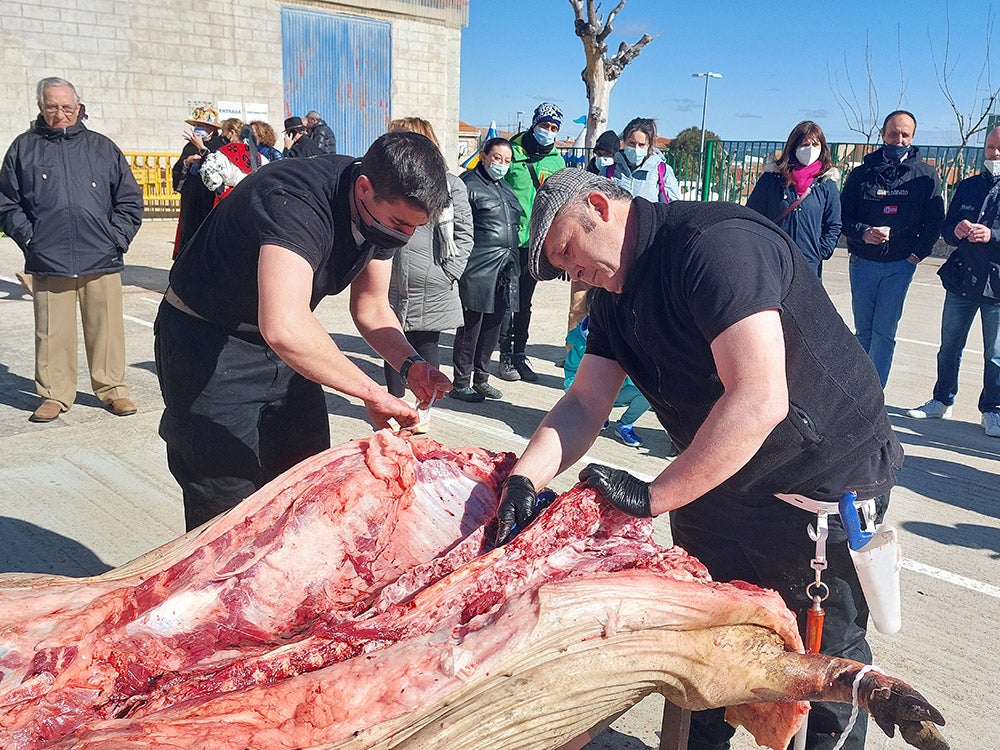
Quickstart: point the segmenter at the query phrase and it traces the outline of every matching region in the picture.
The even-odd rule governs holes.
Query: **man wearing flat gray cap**
[[[874,368],[791,240],[768,220],[743,207],[730,203],[648,202],[585,170],[565,169],[549,177],[536,196],[530,220],[529,267],[535,279],[550,280],[564,274],[593,286],[587,347],[572,386],[540,424],[504,486],[498,517],[497,543],[504,544],[538,515],[537,490],[584,455],[598,434],[626,375],[630,376],[682,452],[650,484],[608,466],[588,465],[579,477],[623,512],[644,518],[669,512],[674,542],[702,560],[717,581],[740,579],[778,590],[805,629],[815,544],[805,533],[815,514],[775,497],[780,493],[810,501],[835,502],[851,489],[884,513],[903,453],[886,416],[880,382]],[[871,652],[865,638],[868,612],[838,518],[832,515],[824,583],[829,586],[822,652],[871,663]],[[808,749],[830,748],[847,724],[851,706],[815,703],[809,717]],[[724,750],[734,732],[718,709],[694,714],[689,749]],[[844,748],[863,750],[866,725],[858,722]]]

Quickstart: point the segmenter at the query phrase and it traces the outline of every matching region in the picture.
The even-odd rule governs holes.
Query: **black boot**
[[[513,356],[513,364],[521,380],[528,382],[537,382],[538,376],[529,365],[528,358],[523,354]]]

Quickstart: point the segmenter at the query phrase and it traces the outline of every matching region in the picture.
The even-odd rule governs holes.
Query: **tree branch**
[[[618,51],[612,58],[608,59],[605,68],[605,76],[607,80],[612,81],[617,79],[621,74],[625,66],[637,57],[641,51],[654,37],[647,33],[642,36],[640,40],[633,45],[629,45],[624,42],[620,44]]]

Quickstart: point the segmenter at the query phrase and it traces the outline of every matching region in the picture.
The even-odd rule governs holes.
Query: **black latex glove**
[[[597,464],[590,464],[580,471],[579,480],[599,492],[613,505],[624,512],[633,516],[647,518],[652,516],[648,483],[642,481],[625,471]]]
[[[495,541],[496,548],[506,544],[529,525],[552,501],[554,497],[550,492],[537,493],[531,481],[522,475],[510,475],[504,483],[497,515],[498,525]]]

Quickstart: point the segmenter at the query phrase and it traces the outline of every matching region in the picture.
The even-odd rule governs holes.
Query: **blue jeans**
[[[849,264],[849,275],[856,337],[863,348],[868,354],[878,374],[883,388],[887,382],[894,352],[896,331],[902,312],[906,294],[914,274],[915,265],[906,260],[883,262],[870,261],[851,254]]]
[[[978,310],[981,316],[983,334],[984,364],[983,387],[979,399],[979,410],[983,413],[994,411],[1000,412],[1000,305],[986,302],[981,298],[969,300],[947,291],[942,315],[941,334],[941,344],[937,357],[937,379],[933,392],[933,398],[947,405],[953,405],[958,389],[958,378],[962,355],[972,323]]]

